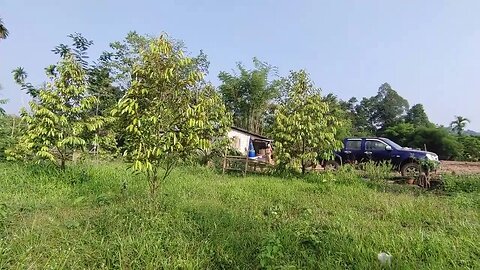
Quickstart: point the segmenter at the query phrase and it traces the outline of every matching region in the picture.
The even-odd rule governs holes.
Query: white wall
[[[248,154],[248,150],[250,139],[250,135],[243,133],[233,129],[229,131],[228,136],[232,141],[232,146],[245,155]],[[235,144],[235,140],[237,140],[238,144],[236,146]]]

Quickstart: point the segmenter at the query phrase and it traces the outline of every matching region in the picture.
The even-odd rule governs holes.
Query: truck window
[[[383,143],[379,141],[369,141],[367,140],[365,145],[365,149],[368,150],[385,150],[386,144]]]
[[[361,140],[347,140],[346,142],[345,149],[350,150],[361,150]]]

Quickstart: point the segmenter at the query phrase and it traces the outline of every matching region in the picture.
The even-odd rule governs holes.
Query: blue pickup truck
[[[386,138],[378,137],[371,138],[348,138],[343,141],[343,149],[335,153],[335,160],[323,162],[324,167],[330,166],[337,167],[343,164],[351,163],[355,164],[369,161],[380,162],[386,161],[391,163],[395,170],[399,171],[404,176],[418,175],[420,168],[419,160],[426,159],[438,162],[438,155],[432,152],[416,150],[403,147]]]

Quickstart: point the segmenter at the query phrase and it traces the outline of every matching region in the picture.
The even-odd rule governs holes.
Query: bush
[[[458,141],[462,144],[463,148],[463,153],[461,157],[462,160],[471,161],[480,161],[480,137],[478,136],[467,136],[463,137],[458,137]]]
[[[461,157],[463,152],[463,145],[457,141],[456,137],[443,128],[418,128],[415,132],[412,138],[411,145],[412,147],[419,148],[423,149],[425,145],[429,151],[435,152],[439,157],[441,159],[448,159],[446,160],[455,159]]]
[[[471,193],[480,192],[480,175],[445,175],[443,181],[443,186],[445,191],[453,193],[456,192],[460,192]]]

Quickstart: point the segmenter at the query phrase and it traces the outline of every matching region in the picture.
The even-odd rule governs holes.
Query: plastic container
[[[255,150],[253,144],[253,143],[254,142],[250,141],[249,146],[248,157],[251,158],[255,158],[256,156]]]

